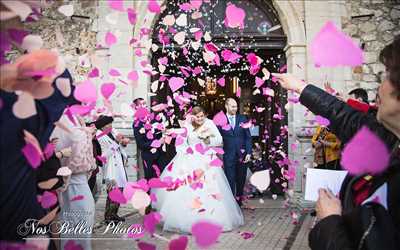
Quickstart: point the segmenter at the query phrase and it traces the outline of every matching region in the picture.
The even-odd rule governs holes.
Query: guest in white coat
[[[125,169],[126,155],[124,151],[116,137],[112,132],[112,126],[113,118],[110,116],[100,116],[94,123],[96,127],[99,131],[97,133],[97,138],[101,146],[102,153],[102,157],[106,157],[106,162],[104,166],[103,173],[103,178],[107,186],[107,190],[108,194],[113,188],[118,188],[122,191],[127,183],[127,175]],[[105,212],[105,221],[115,221],[117,222],[126,220],[118,215],[119,204],[112,201],[108,196],[107,198]]]

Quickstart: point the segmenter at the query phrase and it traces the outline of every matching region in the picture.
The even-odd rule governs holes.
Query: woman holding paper
[[[350,157],[355,161],[373,155],[372,160],[377,159],[376,166],[363,171],[363,165],[368,166],[369,162],[355,165],[350,161],[342,166],[355,174],[347,177],[342,185],[339,199],[326,189],[319,189],[319,198],[316,204],[316,210],[319,221],[311,231],[309,237],[310,248],[316,249],[400,249],[400,150],[399,146],[400,126],[400,36],[397,36],[393,42],[382,50],[380,54],[380,61],[386,66],[386,72],[378,91],[378,111],[376,117],[357,111],[335,97],[312,85],[305,83],[289,74],[274,74],[281,86],[300,94],[300,102],[314,113],[329,119],[332,132],[336,134],[343,143],[347,143],[360,131],[352,143],[357,144],[357,139],[361,136],[369,139],[356,145],[356,149],[361,149],[367,145],[369,150],[360,157],[353,153]],[[384,161],[389,163],[378,171],[376,167]],[[387,146],[387,155],[381,150]],[[379,138],[368,144],[375,136]]]

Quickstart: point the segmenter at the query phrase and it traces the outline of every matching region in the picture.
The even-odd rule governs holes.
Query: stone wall
[[[97,17],[97,1],[84,1],[75,0],[71,1],[56,1],[49,3],[44,3],[39,21],[23,23],[23,28],[29,31],[33,35],[37,35],[41,37],[43,41],[43,48],[52,49],[56,48],[64,58],[67,64],[68,69],[70,70],[75,81],[83,80],[91,67],[80,66],[80,62],[86,58],[89,58],[93,53],[96,46],[96,33],[93,29],[93,24]],[[67,4],[73,4],[74,8],[74,14],[78,17],[67,17],[57,11],[58,7]],[[18,56],[19,52],[15,50],[11,52],[13,58]]]
[[[378,58],[380,50],[387,44],[391,42],[396,35],[400,35],[400,4],[398,1],[370,0],[347,0],[346,5],[347,15],[343,17],[342,24],[344,31],[352,37],[360,46],[364,47],[365,55],[365,62],[363,66],[354,68],[352,74],[352,79],[346,86],[348,91],[356,87],[366,88],[369,92],[370,101],[374,99],[378,84],[377,74],[385,68],[379,63]]]

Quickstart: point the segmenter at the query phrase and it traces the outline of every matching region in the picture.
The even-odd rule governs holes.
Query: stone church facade
[[[287,40],[284,50],[287,62],[287,71],[308,82],[321,86],[328,80],[334,89],[345,94],[355,87],[363,87],[369,91],[370,99],[373,100],[378,85],[376,75],[383,70],[377,59],[379,51],[397,35],[400,35],[400,4],[395,1],[375,0],[320,0],[307,1],[265,0],[270,3],[278,14],[281,25]],[[146,58],[151,62],[151,43],[141,44],[141,51],[145,54],[139,59],[133,54],[135,49],[129,44],[130,38],[138,36],[141,28],[152,29],[157,21],[157,16],[147,11],[147,2],[124,0],[125,8],[133,8],[138,12],[136,26],[130,25],[125,12],[117,13],[110,16],[110,11],[106,1],[76,1],[69,1],[74,4],[76,17],[70,20],[64,21],[54,6],[45,11],[45,18],[34,24],[29,24],[29,28],[44,39],[46,48],[59,48],[60,52],[69,58],[69,67],[74,73],[76,80],[84,79],[88,72],[88,68],[78,64],[86,57],[92,60],[102,72],[107,72],[112,68],[118,68],[124,76],[133,69],[141,67],[139,62]],[[315,35],[328,20],[335,22],[337,27],[341,28],[355,40],[365,51],[365,62],[361,67],[315,68],[309,50],[309,45]],[[299,161],[301,166],[297,168],[297,177],[293,188],[295,192],[302,193],[304,186],[304,165],[313,159],[309,136],[304,132],[313,127],[308,123],[313,119],[312,115],[304,115],[307,111],[300,105],[288,104],[288,114],[289,144],[298,143],[297,149],[292,152],[289,146],[289,155],[291,159]],[[134,88],[122,84],[118,85],[125,94],[112,100],[114,108],[118,113],[122,106],[130,103],[135,97],[143,97],[149,101],[152,94],[150,90],[151,78],[147,75],[139,72],[139,78],[138,85]],[[107,31],[111,31],[118,36],[119,43],[110,48],[100,48],[95,44],[104,44],[104,38]],[[132,136],[131,121],[116,121],[115,127],[123,133]],[[134,141],[128,149],[131,159],[131,164],[135,163],[135,148]],[[63,36],[56,37],[55,32]],[[58,5],[64,4],[59,0]]]

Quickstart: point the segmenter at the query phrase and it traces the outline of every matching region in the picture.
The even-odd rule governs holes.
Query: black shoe
[[[152,212],[152,208],[150,204],[149,206],[146,207],[145,211],[145,215],[146,215]]]
[[[123,217],[121,217],[117,215],[115,215],[115,219],[118,221],[120,221],[124,222],[125,220],[125,218]]]
[[[126,219],[117,215],[115,215],[111,217],[106,219],[105,220],[106,223],[110,223],[111,221],[115,223],[116,224],[118,224],[120,222],[124,222],[125,220]]]

